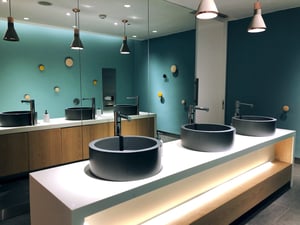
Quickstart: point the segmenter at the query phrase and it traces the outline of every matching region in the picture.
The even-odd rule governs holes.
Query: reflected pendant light
[[[128,21],[129,20],[123,19],[122,21],[124,25],[124,30],[123,41],[120,49],[120,53],[123,54],[130,54],[130,52],[127,42],[126,29],[126,25]]]
[[[14,19],[11,15],[11,0],[9,0],[9,11],[8,24],[8,28],[3,38],[3,40],[10,41],[19,41],[19,38],[15,30],[14,25]]]
[[[248,31],[250,33],[255,33],[262,32],[266,30],[266,26],[262,16],[261,3],[258,1],[254,3],[254,14],[251,23],[249,24]]]
[[[219,13],[215,3],[214,0],[202,0],[200,3],[196,14],[196,18],[205,20],[210,19],[212,19],[218,16],[218,12]]]
[[[73,12],[75,13],[75,20],[74,33],[74,37],[70,47],[75,50],[80,50],[84,49],[83,45],[80,39],[79,24],[79,11],[80,13],[79,4],[79,0],[77,2],[77,8],[73,8]]]

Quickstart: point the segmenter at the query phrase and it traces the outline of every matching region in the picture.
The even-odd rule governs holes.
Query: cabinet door
[[[137,130],[136,132],[138,135],[151,137],[155,137],[155,119],[152,117],[148,117],[150,118],[145,118],[137,120]]]
[[[48,130],[34,131],[28,133],[29,141],[29,158],[30,170],[34,170],[61,164],[63,163],[62,157],[61,140],[61,129],[52,129]]]
[[[14,134],[0,135],[0,177],[19,173],[26,172],[29,170],[28,159],[29,155],[28,146],[28,138],[27,133],[18,133]]]
[[[121,135],[138,135],[137,132],[137,125],[139,120],[129,120],[131,121],[126,120],[122,120],[121,123]]]
[[[70,127],[68,128],[63,128],[61,129],[62,141],[62,157],[63,163],[67,163],[82,160],[83,158],[83,152],[82,148],[83,144],[82,137],[82,128],[80,127]]]
[[[113,127],[113,124],[111,123],[100,123],[102,124],[84,126],[82,127],[83,137],[83,142],[82,140],[83,146],[83,157],[84,159],[88,159],[89,157],[89,143],[94,140],[110,136],[112,136],[111,131]]]

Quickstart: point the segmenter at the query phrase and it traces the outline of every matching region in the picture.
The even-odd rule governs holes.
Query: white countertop
[[[96,124],[100,123],[111,122],[115,119],[114,118],[113,112],[104,112],[101,116],[97,116],[96,119],[90,120],[67,120],[63,117],[64,118],[50,118],[50,122],[43,122],[43,120],[38,120],[37,124],[33,126],[8,127],[0,127],[0,135],[7,134],[26,132],[30,131],[41,130],[58,128],[67,127]],[[143,118],[152,117],[156,115],[156,114],[148,112],[140,112],[139,115],[131,115],[130,118],[133,119],[139,119]]]
[[[91,205],[96,204],[99,211],[130,199],[137,196],[147,193],[158,188],[213,167],[224,162],[231,160],[266,146],[295,135],[295,131],[281,129],[277,129],[274,135],[266,137],[252,137],[239,135],[235,135],[234,144],[230,150],[222,152],[202,152],[185,149],[181,145],[181,139],[163,144],[162,171],[153,177],[135,181],[121,182],[109,181],[93,178],[86,174],[85,170],[89,164],[89,160],[34,172],[30,174],[31,178],[37,181],[71,210],[77,209]]]

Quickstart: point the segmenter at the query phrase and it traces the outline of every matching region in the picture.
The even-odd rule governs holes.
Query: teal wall
[[[226,102],[226,123],[229,124],[234,113],[234,102],[237,100],[254,104],[254,109],[249,109],[242,107],[241,114],[269,115],[278,119],[277,127],[282,128],[291,129],[296,131],[300,129],[300,49],[300,28],[295,21],[300,21],[300,8],[297,8],[263,15],[268,30],[262,33],[252,34],[247,33],[247,27],[251,18],[229,22],[228,29],[228,44]],[[300,158],[300,142],[296,141],[295,152],[296,157]],[[290,106],[290,112],[284,114],[281,109],[284,104]],[[300,140],[298,132],[296,140]]]
[[[116,37],[85,32],[81,31],[80,35],[85,48],[81,51],[70,50],[69,46],[73,38],[73,30],[62,29],[54,27],[28,24],[15,23],[15,27],[20,38],[20,42],[9,42],[0,40],[0,95],[5,97],[1,99],[0,111],[23,110],[28,110],[30,106],[20,103],[26,93],[36,102],[36,110],[41,120],[43,112],[47,109],[51,117],[64,117],[64,108],[73,107],[73,98],[90,97],[96,97],[96,107],[102,107],[102,68],[116,68],[117,78],[117,96],[116,103],[131,103],[124,97],[136,95],[140,96],[141,111],[148,111],[157,113],[157,128],[164,131],[179,134],[181,125],[187,122],[187,107],[181,104],[182,99],[187,100],[187,105],[193,103],[193,89],[195,62],[195,31],[190,31],[144,41],[135,41],[129,40],[129,44],[132,54],[123,56],[119,53],[122,37]],[[64,58],[70,55],[74,60],[74,65],[71,69],[64,65]],[[179,71],[174,76],[171,72],[170,67],[173,63],[177,65]],[[157,96],[158,90],[163,92],[165,100],[162,104]],[[45,64],[46,70],[41,72],[38,68],[38,64]],[[4,34],[6,27],[6,21],[0,21]],[[54,92],[54,86],[59,86],[61,90],[58,94]],[[81,105],[87,106],[92,103],[85,101]],[[92,80],[98,80],[98,84],[94,86]],[[167,80],[163,80],[163,74],[168,76]],[[148,48],[151,50],[149,55]]]
[[[149,51],[150,55],[149,62],[149,106],[153,112],[157,113],[157,129],[171,133],[180,134],[180,126],[188,122],[187,118],[188,106],[189,104],[193,104],[193,100],[195,72],[195,30],[184,32],[155,39],[151,39],[149,45]],[[173,64],[177,66],[178,71],[175,75],[171,73],[170,68]],[[157,94],[160,90],[163,94],[163,102],[161,102]],[[186,100],[186,105],[181,105],[181,100]],[[163,74],[167,74],[167,79],[163,79]]]
[[[21,110],[28,110],[30,106],[20,103],[25,93],[30,94],[31,98],[36,100],[36,108],[40,119],[45,109],[47,109],[52,117],[63,117],[65,107],[73,107],[73,98],[90,97],[95,96],[97,107],[102,107],[102,68],[116,68],[117,76],[117,102],[122,102],[126,101],[125,96],[129,96],[133,94],[134,87],[132,82],[134,74],[134,55],[122,55],[119,53],[122,37],[116,37],[93,34],[94,33],[81,32],[81,38],[85,48],[83,51],[70,50],[69,46],[73,38],[73,31],[51,27],[35,25],[15,23],[15,27],[20,38],[20,42],[9,42],[0,40],[0,87],[0,95],[5,97],[1,99],[0,111]],[[74,66],[68,69],[64,64],[64,60],[68,55],[74,58]],[[38,70],[38,64],[45,64],[46,70],[42,72]],[[6,22],[1,21],[0,25],[4,33],[7,25]],[[54,93],[53,86],[59,86],[61,90],[60,93]],[[134,43],[129,41],[130,48],[134,53]],[[95,87],[92,82],[95,79],[99,81]],[[91,105],[89,101],[81,103],[84,105]],[[81,64],[81,73],[79,66]]]

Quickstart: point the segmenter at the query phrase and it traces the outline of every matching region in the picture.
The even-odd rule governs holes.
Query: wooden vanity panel
[[[141,122],[139,121],[141,120],[129,120],[131,121],[126,120],[122,120],[121,129],[121,135],[137,135],[137,123]]]
[[[61,129],[62,141],[62,157],[63,163],[67,163],[82,160],[83,156],[82,145],[83,147],[82,138],[82,128],[80,127],[73,127],[69,128],[63,128]]]
[[[108,128],[112,125],[109,123],[101,123],[101,124],[85,126],[82,127],[83,137],[82,141],[83,145],[83,159],[88,159],[89,157],[89,143],[94,140],[110,136],[110,130],[112,129]]]
[[[289,163],[293,163],[294,158],[293,153],[294,152],[289,149],[294,149],[294,137],[290,137],[290,138],[285,139],[275,144],[275,159],[279,160],[280,161]]]
[[[61,164],[63,163],[62,151],[61,146],[61,128],[56,128],[58,129],[53,129],[36,131],[28,132],[29,144],[29,162],[30,170],[34,170]]]
[[[142,136],[155,137],[155,121],[153,117],[148,117],[150,118],[144,118],[139,120],[137,124],[137,134],[141,135]]]
[[[0,135],[0,177],[25,172],[27,172],[29,169],[28,159],[29,155],[28,144],[28,140],[27,133],[16,133],[18,134],[14,134]]]

